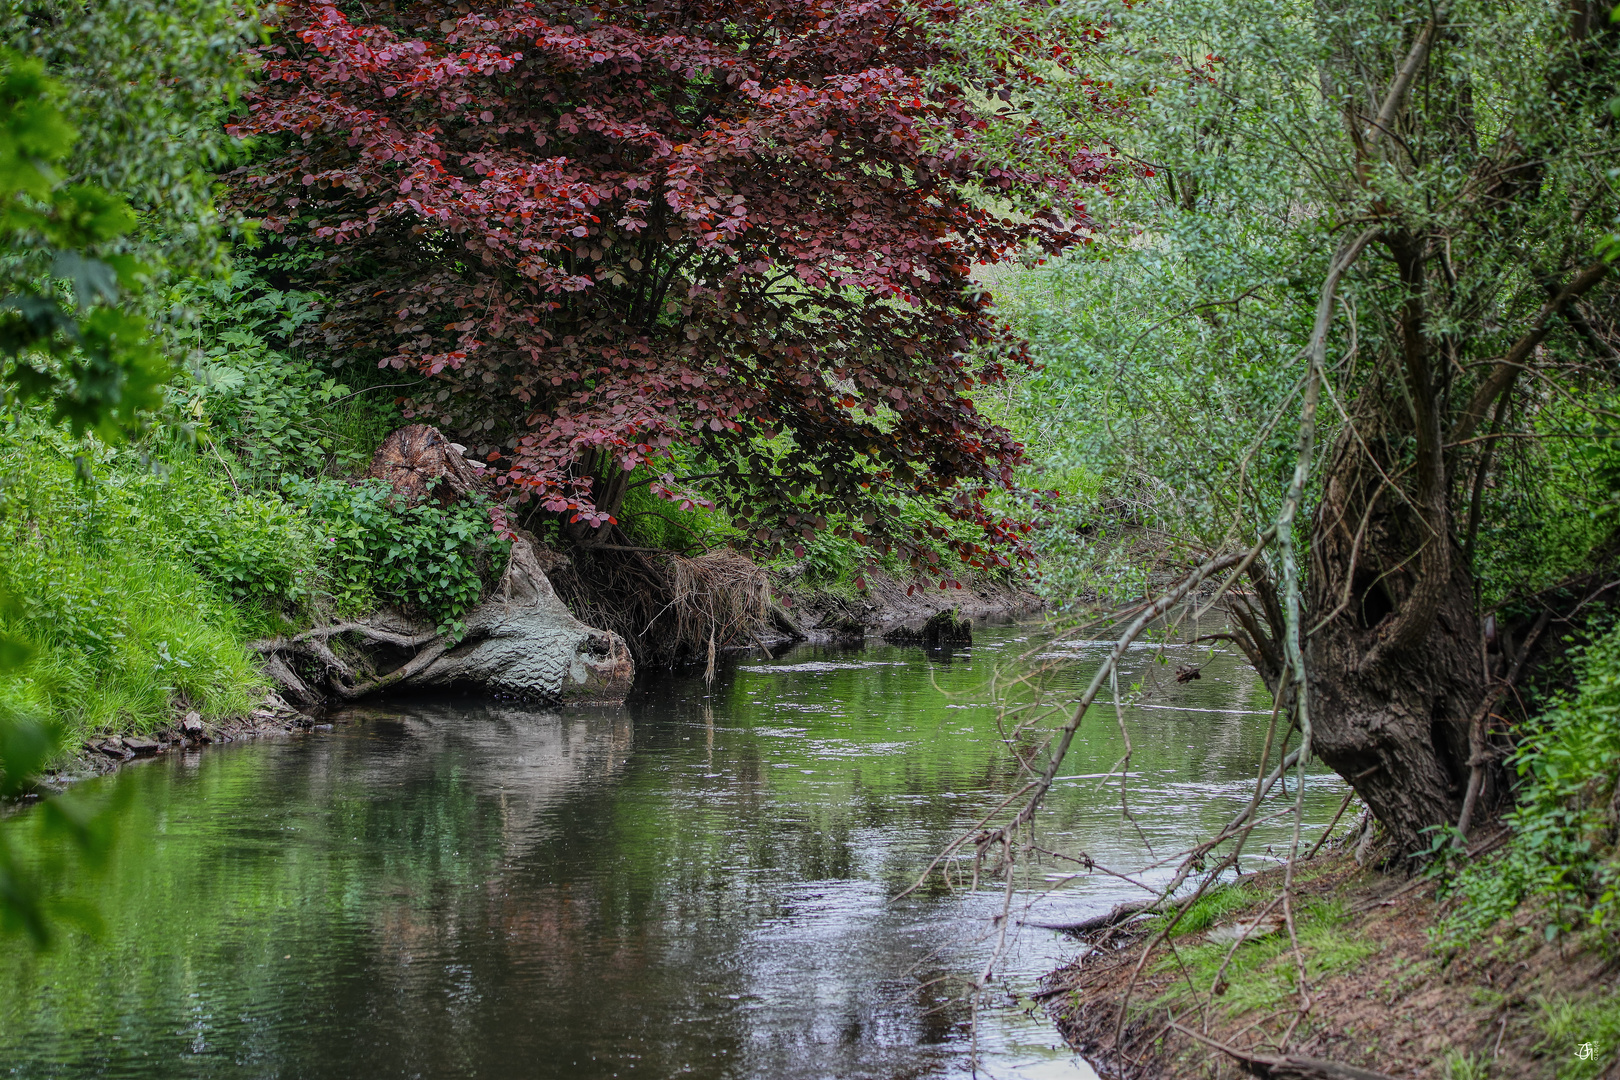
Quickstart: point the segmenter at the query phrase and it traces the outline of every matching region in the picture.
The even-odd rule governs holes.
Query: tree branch
[[[1448,441],[1455,444],[1471,436],[1494,401],[1509,388],[1531,353],[1545,338],[1550,329],[1551,320],[1571,302],[1588,291],[1601,281],[1608,271],[1608,263],[1596,262],[1585,267],[1560,291],[1541,308],[1528,330],[1496,364],[1482,384],[1478,387],[1452,428]]]

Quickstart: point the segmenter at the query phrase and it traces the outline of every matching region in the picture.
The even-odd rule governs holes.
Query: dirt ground
[[[1043,996],[1064,1037],[1108,1079],[1231,1078],[1242,1076],[1354,1076],[1354,1072],[1290,1072],[1275,1063],[1287,1057],[1323,1059],[1395,1077],[1456,1080],[1620,1077],[1616,1038],[1620,1033],[1620,959],[1592,936],[1547,938],[1546,919],[1530,909],[1448,957],[1432,946],[1427,932],[1438,914],[1434,882],[1362,869],[1346,851],[1322,855],[1296,872],[1295,928],[1301,947],[1296,959],[1284,924],[1257,917],[1282,883],[1278,870],[1252,876],[1222,907],[1205,928],[1174,936],[1149,954],[1132,991],[1121,1038],[1115,1041],[1120,1001],[1157,923],[1145,918],[1088,935],[1089,952],[1051,976]],[[1215,972],[1246,924],[1254,936],[1238,947],[1217,996]],[[1302,1017],[1296,988],[1300,963],[1306,970],[1309,1007]]]
[[[807,588],[791,580],[774,583],[776,594],[797,628],[813,640],[858,638],[868,634],[880,634],[899,625],[919,625],[941,610],[957,610],[960,616],[975,621],[1002,619],[1032,614],[1042,609],[1043,600],[1008,583],[992,581],[970,582],[961,589],[942,590],[903,581],[880,571],[866,574],[868,588],[864,594],[846,597],[829,591]]]

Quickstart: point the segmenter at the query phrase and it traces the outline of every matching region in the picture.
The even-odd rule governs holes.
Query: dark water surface
[[[812,648],[723,668],[711,692],[698,677],[656,677],[623,709],[544,710],[457,699],[390,703],[352,713],[331,732],[173,755],[82,786],[79,798],[123,795],[125,827],[111,865],[88,887],[107,925],[99,941],[73,935],[41,957],[13,938],[0,947],[0,1077],[890,1078],[964,1076],[970,1069],[968,1011],[922,981],[972,972],[986,957],[985,928],[1001,897],[941,890],[889,904],[941,846],[1019,783],[998,740],[985,679],[1040,642],[1029,627],[982,628],[973,651],[944,660],[885,645],[854,652]],[[1266,697],[1247,668],[1217,654],[1198,681],[1178,685],[1164,673],[1206,651],[1180,648],[1165,669],[1136,649],[1124,683],[1150,676],[1159,684],[1124,715],[1135,747],[1129,791],[1135,826],[1120,817],[1117,785],[1098,786],[1124,746],[1112,709],[1095,711],[1070,757],[1044,827],[1045,841],[1130,869],[1218,827],[1247,797],[1264,732]],[[1040,1080],[1089,1077],[1022,995],[1068,952],[1060,935],[1024,928],[1007,959],[1007,988],[979,1015],[979,1075]],[[1140,894],[1114,879],[1037,868],[1019,895],[1034,921],[1074,920]],[[1325,774],[1306,783],[1312,820],[1330,816],[1344,789]],[[4,823],[19,850],[46,855],[25,811]],[[1084,666],[1049,688],[1054,699],[1073,698]],[[1251,849],[1288,842],[1280,823]]]

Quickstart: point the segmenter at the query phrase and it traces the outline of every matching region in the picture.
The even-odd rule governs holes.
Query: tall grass
[[[266,685],[244,643],[251,629],[233,602],[231,583],[221,574],[209,575],[199,567],[230,538],[244,549],[240,565],[273,551],[290,587],[300,539],[296,518],[217,485],[195,467],[164,472],[148,460],[87,443],[75,446],[45,432],[12,430],[0,437],[0,537],[7,555],[0,563],[0,589],[10,600],[0,612],[0,630],[28,644],[32,653],[25,665],[0,681],[0,708],[40,718],[60,730],[69,746],[99,731],[140,734],[162,726],[180,709],[196,709],[208,718],[249,710]]]

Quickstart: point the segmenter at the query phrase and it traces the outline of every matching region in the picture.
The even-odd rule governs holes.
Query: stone
[[[158,753],[162,744],[154,740],[143,738],[134,738],[126,737],[123,741],[123,746],[137,755],[150,755]]]
[[[1263,922],[1239,922],[1215,927],[1206,932],[1206,941],[1223,945],[1229,945],[1239,940],[1250,941],[1258,940],[1279,933],[1285,924],[1277,918]]]
[[[181,731],[187,735],[195,735],[204,731],[200,713],[194,710],[187,713],[180,724]]]

